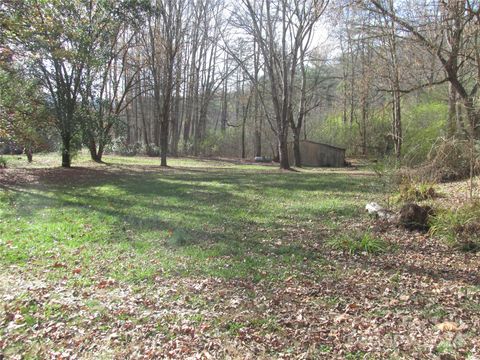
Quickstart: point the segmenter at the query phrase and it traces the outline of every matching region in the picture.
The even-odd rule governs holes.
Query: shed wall
[[[344,167],[345,162],[345,150],[343,149],[337,148],[323,144],[306,141],[300,141],[300,150],[301,154],[302,164],[308,166]],[[294,157],[293,150],[293,143],[289,143],[289,158],[293,161]]]

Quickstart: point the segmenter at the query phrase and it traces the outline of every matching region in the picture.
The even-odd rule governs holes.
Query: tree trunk
[[[189,116],[187,115],[184,125],[183,138],[183,152],[186,153],[187,153],[188,149],[188,145],[190,137],[191,118],[187,117]],[[187,107],[189,106],[191,105],[187,105]]]
[[[97,155],[99,162],[102,162],[103,155],[104,151],[104,147],[103,145],[99,145],[99,149],[98,150]]]
[[[198,116],[198,120],[196,126],[194,130],[194,142],[193,146],[194,154],[197,157],[200,153],[202,141],[204,140],[206,134],[205,133],[207,117],[207,109],[208,103],[206,104],[202,104],[202,106],[200,110],[200,114]]]
[[[242,140],[241,158],[244,159],[246,158],[245,139],[246,137],[245,131],[246,125],[246,116],[243,117],[242,128],[242,136],[241,140]]]
[[[228,96],[227,98],[228,93],[228,89],[227,78],[225,78],[224,83],[222,98],[221,121],[220,127],[222,135],[225,135],[228,119]],[[228,69],[226,64],[225,67],[225,73],[227,73]]]
[[[458,98],[455,106],[456,114],[456,130],[457,134],[459,137],[464,138],[465,136],[465,128],[463,112],[462,105],[461,101],[458,101]]]
[[[464,100],[464,105],[466,109],[467,116],[469,128],[469,131],[471,139],[475,140],[479,140],[480,138],[480,114],[476,111],[475,107],[474,100],[470,98]]]
[[[367,112],[367,108],[366,99],[362,97],[361,106],[361,113],[360,128],[360,132],[362,144],[362,155],[365,156],[367,155],[367,132],[366,128],[367,124],[367,116],[368,116]]]
[[[393,125],[393,134],[395,154],[398,160],[401,156],[402,139],[401,116],[401,102],[400,93],[395,90],[394,94]]]
[[[33,160],[33,152],[31,148],[32,147],[28,147],[25,149],[25,153],[27,157],[28,162],[31,163]]]
[[[255,157],[261,157],[262,155],[262,154],[261,131],[257,130],[255,130],[254,138],[255,140]]]
[[[262,118],[259,114],[260,99],[259,98],[259,89],[256,87],[254,87],[254,128],[254,157],[262,157],[262,127],[263,123]],[[254,45],[253,49],[254,55],[254,80],[255,84],[258,84],[258,77],[260,65],[260,54],[258,48],[257,40],[258,39],[254,38]]]
[[[168,142],[169,137],[169,133],[170,117],[172,98],[173,76],[173,65],[169,65],[168,69],[166,85],[167,88],[164,95],[163,110],[162,108],[163,115],[161,119],[160,140],[160,148],[161,166],[166,168],[167,164]],[[169,64],[173,64],[173,59],[170,59],[171,63]]]
[[[296,167],[302,167],[301,159],[300,144],[301,128],[294,128],[293,131],[294,138],[293,147],[294,159],[294,163]]]
[[[455,88],[451,85],[453,84],[449,84],[448,93],[449,93],[448,100],[448,112],[447,131],[447,135],[450,139],[451,138],[455,136],[457,132],[457,94]]]
[[[101,157],[99,157],[97,150],[96,144],[94,140],[92,138],[89,142],[88,148],[90,153],[91,159],[96,162],[101,162]]]
[[[69,135],[65,135],[62,139],[62,167],[66,168],[70,168],[71,166],[71,139]]]
[[[160,142],[161,140],[161,166],[166,168],[167,164],[168,142],[168,124],[166,130],[164,124],[162,127],[161,137]]]
[[[160,148],[161,166],[166,168],[167,164],[168,143],[169,129],[169,113],[170,109],[169,102],[171,100],[165,100],[164,108],[163,109],[164,113],[161,121],[160,138]]]
[[[181,120],[181,103],[182,99],[180,86],[181,84],[181,75],[182,69],[180,65],[177,66],[175,85],[175,97],[173,110],[172,115],[172,124],[171,128],[172,136],[171,150],[172,156],[177,157],[178,155],[178,145],[180,136],[181,126],[182,125]]]
[[[288,156],[288,149],[287,136],[279,136],[279,141],[278,145],[279,155],[280,169],[289,170],[290,166]]]

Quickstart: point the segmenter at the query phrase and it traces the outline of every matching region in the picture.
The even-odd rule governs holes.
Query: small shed
[[[300,149],[302,165],[318,167],[341,167],[345,166],[345,150],[346,149],[330,145],[306,140],[300,140]],[[289,159],[294,159],[293,146],[293,142],[289,144]]]

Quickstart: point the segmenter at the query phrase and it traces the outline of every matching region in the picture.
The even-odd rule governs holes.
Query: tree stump
[[[400,213],[400,217],[399,221],[400,225],[404,227],[409,230],[416,230],[427,231],[429,228],[429,218],[433,213],[433,209],[429,206],[420,206],[414,203],[407,203],[401,208]]]

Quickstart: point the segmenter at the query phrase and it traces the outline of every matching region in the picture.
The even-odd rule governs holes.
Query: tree
[[[9,34],[9,40],[14,46],[14,51],[30,63],[35,72],[37,78],[49,94],[50,100],[55,111],[55,125],[59,131],[62,142],[62,167],[70,167],[75,138],[79,130],[79,124],[75,115],[80,94],[82,78],[91,41],[85,24],[89,14],[87,1],[75,1],[55,0],[50,3],[28,0],[21,2],[11,2],[6,5],[9,13],[5,26]]]
[[[243,11],[238,11],[234,21],[236,26],[240,28],[255,41],[262,59],[264,70],[270,86],[270,92],[268,99],[273,109],[273,118],[267,115],[267,119],[277,139],[280,164],[281,169],[290,169],[290,163],[288,157],[288,132],[292,117],[296,90],[295,83],[302,72],[299,68],[307,52],[311,39],[313,28],[322,15],[328,3],[328,0],[283,0],[276,2],[269,0],[242,0]],[[248,72],[254,86],[258,90],[260,85],[244,61],[237,55],[244,70]],[[262,103],[268,115],[268,108],[264,97]]]
[[[3,27],[8,31],[6,36],[16,54],[21,57],[25,63],[29,64],[40,83],[49,95],[48,101],[52,104],[55,114],[55,125],[59,132],[62,142],[62,167],[70,167],[72,155],[75,147],[80,145],[80,132],[83,118],[78,111],[82,95],[90,85],[89,80],[97,51],[104,43],[112,22],[118,20],[118,14],[122,12],[124,6],[131,6],[130,1],[96,0],[55,0],[47,2],[35,0],[28,0],[20,2],[9,2],[4,6]]]
[[[145,38],[145,46],[148,57],[148,64],[151,74],[153,93],[154,93],[156,125],[156,134],[155,138],[159,140],[161,162],[161,166],[167,166],[167,158],[170,127],[170,123],[173,107],[173,96],[177,79],[176,74],[176,69],[185,31],[183,19],[183,15],[186,8],[186,2],[182,0],[177,1],[173,0],[156,0],[152,5],[150,9],[150,15],[147,21],[147,34]]]
[[[111,132],[114,125],[119,125],[121,116],[135,97],[127,96],[132,90],[137,79],[136,75],[140,70],[140,64],[135,64],[131,51],[138,26],[138,18],[142,13],[140,3],[134,3],[118,4],[117,2],[107,1],[102,5],[102,9],[92,10],[89,20],[91,30],[88,36],[97,36],[97,40],[91,42],[91,47],[88,52],[90,58],[86,63],[81,89],[81,107],[78,111],[84,144],[88,147],[93,161],[101,162],[105,148],[111,140]]]
[[[462,100],[467,114],[469,132],[472,138],[480,139],[480,111],[476,103],[476,99],[480,85],[480,51],[479,47],[480,29],[480,10],[478,3],[468,0],[440,1],[434,3],[440,10],[441,16],[429,16],[428,12],[418,12],[407,17],[402,16],[393,6],[389,7],[383,1],[375,0],[363,1],[367,9],[381,14],[388,17],[410,35],[411,40],[422,46],[426,50],[438,58],[446,74],[446,79],[451,85]]]
[[[29,162],[32,161],[33,152],[47,145],[45,135],[49,129],[51,117],[45,105],[45,100],[40,88],[34,80],[30,79],[24,74],[11,62],[4,62],[0,60],[0,137],[3,141],[12,142],[22,146]]]

